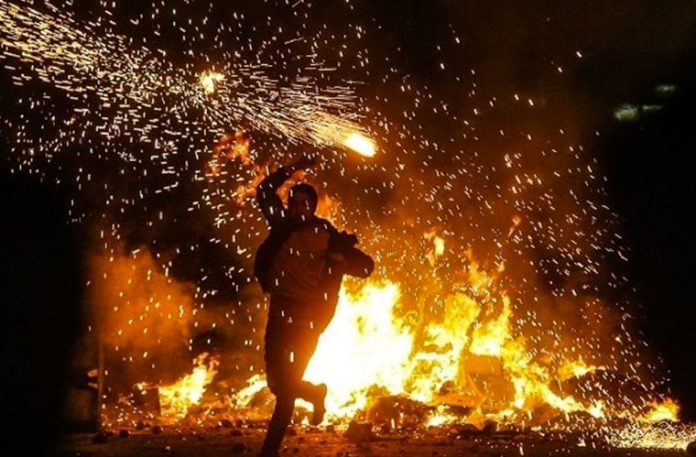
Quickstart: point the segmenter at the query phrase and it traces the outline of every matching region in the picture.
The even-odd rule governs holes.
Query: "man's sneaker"
[[[326,384],[322,383],[317,386],[317,399],[311,403],[313,403],[313,415],[311,423],[312,425],[317,426],[322,422],[326,411],[325,406],[325,400],[327,393],[327,388]]]

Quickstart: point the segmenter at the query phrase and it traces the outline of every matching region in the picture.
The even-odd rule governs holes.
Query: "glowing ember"
[[[194,360],[194,367],[192,373],[186,375],[173,384],[165,386],[159,386],[160,403],[162,416],[169,419],[186,417],[190,408],[200,402],[207,387],[217,373],[219,362],[219,358],[211,356],[207,353],[203,353]]]
[[[357,133],[352,133],[345,139],[343,144],[347,147],[351,149],[361,155],[367,157],[373,157],[376,153],[376,147],[375,142],[361,134]]]
[[[199,82],[205,93],[209,95],[215,93],[216,89],[218,83],[225,80],[225,76],[220,73],[212,71],[207,71],[202,73],[199,77]]]
[[[611,431],[608,437],[609,444],[616,447],[628,448],[667,449],[686,450],[689,443],[693,442],[696,437],[696,427],[692,424],[685,424],[666,422],[660,422],[652,425],[640,424],[633,423],[628,426],[618,430]]]

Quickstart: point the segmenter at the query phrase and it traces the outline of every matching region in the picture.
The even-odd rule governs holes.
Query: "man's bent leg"
[[[296,397],[301,398],[313,404],[313,412],[312,425],[318,425],[322,422],[325,411],[325,399],[327,392],[327,386],[323,384],[316,385],[312,383],[302,380],[307,366],[316,349],[320,333],[317,329],[312,326],[305,324],[298,327],[299,331],[293,341],[294,356],[293,371],[293,378],[297,379],[296,390]]]
[[[313,407],[313,416],[311,421],[312,425],[319,425],[323,420],[325,412],[325,400],[327,393],[327,387],[324,383],[316,385],[303,380],[298,387],[298,393],[297,397],[312,403]]]

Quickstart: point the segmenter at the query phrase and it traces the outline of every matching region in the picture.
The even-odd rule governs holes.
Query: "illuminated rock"
[[[405,423],[423,423],[424,420],[431,408],[421,403],[402,396],[384,396],[379,398],[370,409],[368,416],[372,422],[381,423],[388,423],[398,425]]]
[[[353,442],[362,442],[371,440],[373,437],[372,429],[372,425],[368,423],[359,423],[354,421],[349,424],[349,426],[344,436],[349,440]]]

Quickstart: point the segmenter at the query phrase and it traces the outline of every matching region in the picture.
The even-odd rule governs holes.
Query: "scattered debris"
[[[495,434],[498,428],[498,424],[494,421],[486,421],[481,431],[483,434],[490,435]]]
[[[151,414],[156,417],[161,414],[160,396],[158,387],[154,386],[146,386],[134,389],[132,393],[133,405],[138,408],[142,412]]]
[[[360,423],[352,421],[349,425],[347,430],[344,435],[347,439],[353,442],[362,442],[369,441],[373,439],[372,429],[372,425],[369,423]]]
[[[477,427],[472,424],[462,424],[454,426],[454,433],[459,437],[464,438],[481,434],[481,431]]]
[[[386,395],[378,398],[374,405],[369,409],[368,414],[371,421],[377,423],[394,423],[398,424],[407,423],[415,423],[420,424],[424,422],[428,414],[433,408],[420,402],[401,396]]]
[[[231,421],[227,419],[223,419],[219,421],[219,425],[222,427],[227,428],[232,428],[233,424],[232,421]]]

